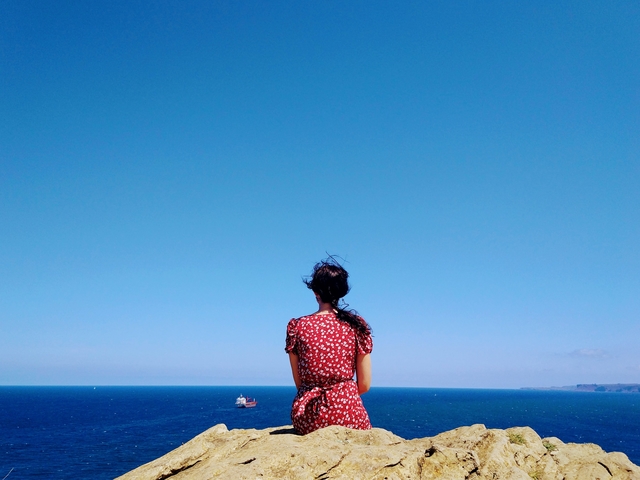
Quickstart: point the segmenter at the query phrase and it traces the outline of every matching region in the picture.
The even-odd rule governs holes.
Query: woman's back
[[[349,325],[338,319],[334,313],[314,314],[291,320],[287,330],[287,348],[297,354],[299,358],[299,372],[301,384],[307,386],[324,385],[353,379],[355,372],[357,354],[366,354],[371,352],[372,344],[371,337],[357,332]]]

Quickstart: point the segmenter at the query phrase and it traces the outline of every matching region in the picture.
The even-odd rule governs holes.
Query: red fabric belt
[[[309,385],[302,385],[300,389],[302,394],[301,397],[301,401],[297,409],[305,410],[309,405],[315,414],[319,413],[320,405],[328,403],[327,392],[332,390],[335,387],[350,382],[354,382],[353,378],[352,379],[339,380],[333,383],[313,386]]]

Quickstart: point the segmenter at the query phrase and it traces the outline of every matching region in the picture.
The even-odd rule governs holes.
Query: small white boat
[[[241,394],[236,400],[235,405],[239,408],[252,408],[256,406],[257,404],[257,400],[253,398],[249,397],[245,397]]]

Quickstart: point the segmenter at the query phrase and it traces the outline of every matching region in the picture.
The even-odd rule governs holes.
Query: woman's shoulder
[[[294,320],[302,321],[303,320],[311,320],[327,318],[333,318],[336,316],[334,312],[326,313],[321,313],[315,312],[310,314],[306,315],[293,319]]]
[[[295,326],[299,324],[300,323],[305,323],[306,321],[313,320],[313,319],[315,315],[313,314],[309,314],[311,315],[305,315],[298,317],[291,318],[288,323],[288,326]]]
[[[327,321],[337,320],[336,314],[327,314],[311,313],[313,314],[304,315],[300,317],[293,318],[289,321],[288,328],[305,328],[305,326],[320,324]]]

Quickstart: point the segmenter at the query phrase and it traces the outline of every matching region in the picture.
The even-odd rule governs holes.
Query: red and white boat
[[[245,397],[241,394],[236,400],[236,403],[235,403],[238,408],[251,408],[256,406],[257,404],[257,400],[253,398],[249,397]]]

